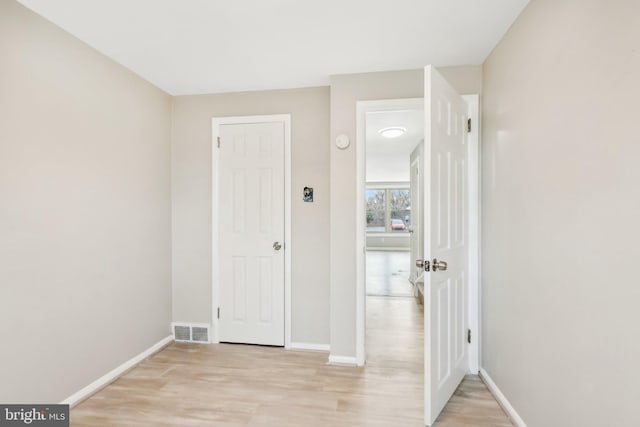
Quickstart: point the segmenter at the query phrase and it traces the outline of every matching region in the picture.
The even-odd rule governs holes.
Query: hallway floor
[[[410,273],[410,253],[407,251],[388,251],[368,250],[366,253],[366,287],[367,295],[400,296],[413,296],[413,289],[412,285],[408,280]]]
[[[406,403],[411,402],[412,411],[419,420],[415,425],[422,425],[424,392],[423,387],[424,323],[423,310],[413,297],[391,297],[369,296],[367,300],[367,369],[372,367],[388,369],[392,368],[401,369],[404,373],[403,381],[411,385],[412,393],[408,388],[403,397],[401,391],[397,396]],[[511,422],[478,376],[468,375],[464,380],[442,412],[433,427],[512,427]]]
[[[271,347],[224,344],[212,345],[173,343],[73,409],[71,413],[71,426],[120,427],[146,426],[273,427],[423,427],[423,315],[414,298],[398,297],[368,297],[368,362],[365,368],[326,365],[327,354],[322,352],[300,352]],[[465,380],[434,427],[506,427],[512,425],[477,376],[469,376]]]

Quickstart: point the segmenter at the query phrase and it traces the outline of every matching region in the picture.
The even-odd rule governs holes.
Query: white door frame
[[[468,190],[469,206],[469,295],[468,315],[469,327],[472,333],[468,356],[470,373],[477,375],[480,369],[481,341],[481,318],[480,313],[481,307],[480,244],[481,240],[480,219],[481,200],[480,195],[481,174],[480,139],[480,112],[479,95],[462,95],[468,106],[468,116],[471,120],[471,130],[469,137],[468,175],[470,179]]]
[[[212,172],[211,176],[212,184],[212,216],[211,220],[212,232],[212,282],[211,286],[212,308],[212,323],[211,343],[219,343],[219,322],[217,316],[220,298],[219,259],[220,250],[219,245],[219,215],[218,211],[219,207],[219,156],[217,148],[220,125],[282,122],[284,126],[284,175],[285,179],[284,198],[285,202],[284,211],[284,240],[283,244],[284,252],[284,290],[285,294],[284,309],[284,326],[285,348],[290,348],[291,342],[291,256],[292,252],[291,229],[291,114],[277,114],[275,115],[220,117],[212,118]]]
[[[366,359],[366,282],[366,220],[365,198],[366,176],[366,114],[370,112],[411,110],[424,110],[424,98],[408,98],[404,99],[365,101],[357,101],[356,169],[356,280],[356,360],[358,366],[364,366]],[[480,305],[479,246],[480,236],[479,227],[480,197],[479,199],[480,182],[479,145],[480,141],[479,122],[479,95],[463,95],[469,106],[469,116],[472,121],[472,130],[469,136],[470,147],[468,175],[471,179],[469,185],[469,236],[470,240],[469,269],[469,326],[472,332],[472,340],[469,350],[469,371],[475,374],[479,372],[480,338]]]

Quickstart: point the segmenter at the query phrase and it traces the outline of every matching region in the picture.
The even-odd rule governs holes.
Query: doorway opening
[[[405,311],[415,311],[418,315],[413,317],[414,322],[419,322],[421,308],[414,297],[419,296],[419,289],[416,285],[415,272],[410,261],[416,256],[412,252],[416,247],[415,240],[420,234],[421,221],[419,217],[421,199],[415,189],[416,182],[412,178],[412,159],[419,150],[424,138],[424,114],[421,103],[416,102],[414,107],[395,110],[365,112],[365,145],[366,149],[365,180],[365,266],[367,310],[367,318],[391,318],[387,310],[393,311],[393,307],[403,305]],[[398,328],[410,331],[416,325],[404,324]],[[369,333],[374,326],[367,322]],[[393,304],[388,298],[398,298]],[[373,344],[369,341],[369,354]],[[377,324],[375,328],[380,329],[381,325]]]
[[[425,67],[425,99],[362,101],[357,103],[357,130],[356,153],[357,176],[356,223],[356,243],[359,250],[356,255],[356,357],[359,365],[364,365],[367,359],[367,298],[366,294],[367,204],[367,117],[368,113],[424,109],[425,126],[424,161],[420,193],[424,199],[418,205],[422,207],[424,216],[422,255],[416,255],[416,267],[424,283],[424,306],[423,355],[425,425],[431,425],[452,393],[450,385],[461,381],[460,373],[477,373],[479,350],[479,282],[478,277],[479,242],[478,223],[479,201],[479,183],[478,166],[479,132],[478,95],[461,97],[433,67]],[[415,223],[417,215],[412,211],[409,219]],[[468,342],[472,331],[474,339]]]
[[[358,365],[363,366],[366,358],[367,308],[367,298],[414,296],[416,287],[409,281],[411,273],[410,258],[410,240],[416,225],[412,213],[410,182],[410,154],[421,141],[423,130],[423,98],[359,102],[357,106],[358,131],[357,135],[358,153],[357,160],[358,176],[357,201],[357,247],[362,248],[362,254],[357,260],[358,282],[356,316],[357,321],[356,356]],[[394,138],[387,138],[380,132],[390,128],[401,129],[402,134]]]
[[[382,111],[370,111],[365,113],[365,186],[364,190],[365,216],[365,259],[366,363],[369,368],[385,370],[389,375],[402,377],[402,381],[394,385],[403,398],[403,405],[414,410],[407,410],[407,414],[418,415],[423,404],[424,392],[423,362],[424,358],[424,309],[418,297],[419,292],[414,279],[416,275],[411,265],[413,242],[420,233],[419,205],[421,199],[413,188],[411,158],[423,143],[424,125],[424,113],[421,100],[417,100],[414,107]]]

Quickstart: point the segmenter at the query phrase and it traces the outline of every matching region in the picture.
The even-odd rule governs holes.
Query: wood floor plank
[[[144,362],[110,385],[71,410],[71,425],[75,427],[199,426],[216,427],[423,427],[423,315],[414,298],[368,297],[367,366],[363,368],[327,365],[327,353],[290,351],[279,348],[223,344],[213,345],[174,343]],[[497,427],[512,425],[478,377],[468,376],[437,420],[435,427]]]

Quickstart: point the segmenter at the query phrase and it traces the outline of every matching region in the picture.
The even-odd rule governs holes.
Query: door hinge
[[[220,319],[220,307],[218,307],[217,310],[217,318]]]
[[[467,123],[467,132],[470,133],[471,131],[471,118],[468,118]]]
[[[471,331],[472,330],[468,329],[467,334],[467,340],[470,345],[471,342]]]
[[[221,140],[221,138],[219,137],[217,137],[217,147],[220,148]]]

